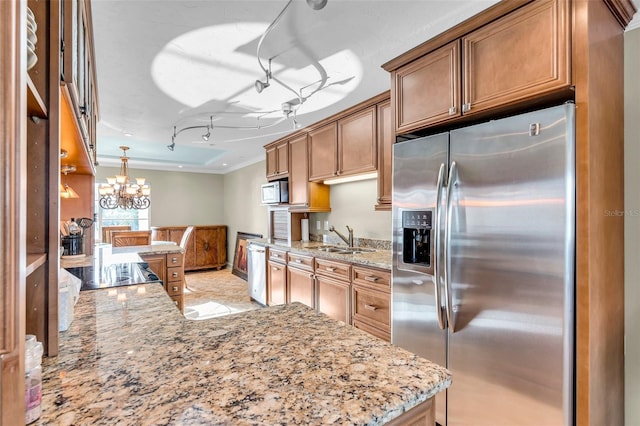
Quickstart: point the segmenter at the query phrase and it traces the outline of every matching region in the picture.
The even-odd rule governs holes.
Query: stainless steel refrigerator
[[[475,426],[572,425],[574,397],[574,309],[575,197],[574,104],[567,104],[395,144],[393,170],[393,240],[392,343],[447,367],[453,374],[453,385],[436,398],[436,421],[443,426]]]

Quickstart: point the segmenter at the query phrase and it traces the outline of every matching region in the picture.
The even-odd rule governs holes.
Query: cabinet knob
[[[365,303],[364,308],[371,311],[376,311],[378,308],[377,307],[373,305],[366,304]]]
[[[172,263],[177,263],[177,259],[178,258],[174,257],[171,259]]]
[[[207,242],[209,241],[205,242],[204,246],[204,250],[207,251],[209,250],[209,242]]]
[[[453,106],[449,109],[449,113],[450,117],[451,115],[455,115],[457,110],[458,109],[454,106]]]
[[[271,268],[275,271],[279,271],[281,269],[277,267],[275,267]]]
[[[180,275],[176,272],[173,272],[172,275],[175,279],[177,277]]]
[[[462,105],[462,112],[467,112],[471,110],[471,103],[466,103]]]
[[[296,261],[295,262],[299,264],[303,263],[303,260],[298,258],[294,260]]]
[[[172,288],[173,292],[177,292],[178,291],[178,287],[177,286],[173,286]]]
[[[335,270],[335,268],[333,267],[326,267],[326,270],[330,272],[334,272]]]
[[[272,253],[272,257],[279,258],[280,256],[280,255],[276,253]]]
[[[363,278],[367,281],[372,282],[376,282],[379,278],[380,277],[374,276],[366,276]]]

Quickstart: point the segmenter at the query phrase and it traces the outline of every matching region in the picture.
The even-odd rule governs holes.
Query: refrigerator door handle
[[[444,287],[446,316],[449,329],[452,333],[455,332],[454,327],[452,308],[451,271],[451,227],[453,207],[452,198],[453,188],[456,184],[457,176],[457,165],[455,161],[452,161],[450,168],[446,196],[445,236],[444,243],[444,264],[445,262],[444,279],[445,284]]]
[[[435,210],[435,225],[433,228],[435,235],[434,241],[435,251],[434,249],[435,257],[433,262],[434,268],[434,294],[436,302],[435,304],[439,328],[443,330],[447,327],[446,326],[442,304],[440,268],[441,254],[441,231],[440,227],[441,221],[441,210],[442,195],[444,182],[445,164],[441,163],[438,174]]]

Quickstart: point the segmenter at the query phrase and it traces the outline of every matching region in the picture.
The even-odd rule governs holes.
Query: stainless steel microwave
[[[281,180],[279,181],[275,181],[264,184],[261,185],[261,200],[263,204],[272,204],[289,203],[288,180]]]

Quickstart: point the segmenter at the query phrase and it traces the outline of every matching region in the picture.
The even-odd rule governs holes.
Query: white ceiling
[[[167,0],[93,0],[92,5],[100,115],[98,127],[98,161],[101,166],[119,166],[120,144],[129,146],[130,167],[162,170],[225,173],[264,159],[264,145],[293,131],[293,119],[287,119],[274,126],[257,130],[214,128],[218,126],[261,126],[284,119],[281,104],[294,99],[301,88],[305,97],[320,87],[319,81],[325,78],[323,86],[298,108],[297,121],[306,126],[387,90],[391,81],[380,65],[488,7],[497,0],[330,0],[324,9],[313,11],[304,0],[294,0],[278,24],[264,40],[260,54],[264,65],[271,56],[273,76],[292,88],[292,92],[274,82],[259,95],[254,88],[255,79],[265,80],[256,56],[258,39],[287,4],[286,0],[183,1]],[[187,130],[177,135],[175,151],[168,150],[174,127],[207,126],[212,115],[214,129],[208,143],[201,140],[206,129]],[[257,113],[268,113],[260,118]]]
[[[264,159],[264,145],[293,131],[293,120],[284,118],[282,103],[296,99],[294,92],[309,98],[298,109],[297,120],[304,127],[389,89],[390,78],[380,65],[488,7],[498,0],[329,0],[326,7],[317,11],[310,9],[304,0],[294,0],[278,24],[262,43],[261,56],[264,65],[271,56],[273,76],[290,87],[293,92],[274,82],[259,95],[254,88],[254,82],[265,77],[256,57],[256,48],[261,35],[287,4],[287,0],[212,0],[190,1],[168,0],[93,0],[92,5],[100,115],[98,127],[98,161],[101,166],[119,166],[120,144],[129,146],[130,167],[163,170],[214,173],[226,173]],[[175,128],[214,125],[209,142],[203,142],[204,128],[183,131],[175,139],[175,151],[168,149]],[[258,130],[215,128],[219,126],[259,126],[264,127]]]

